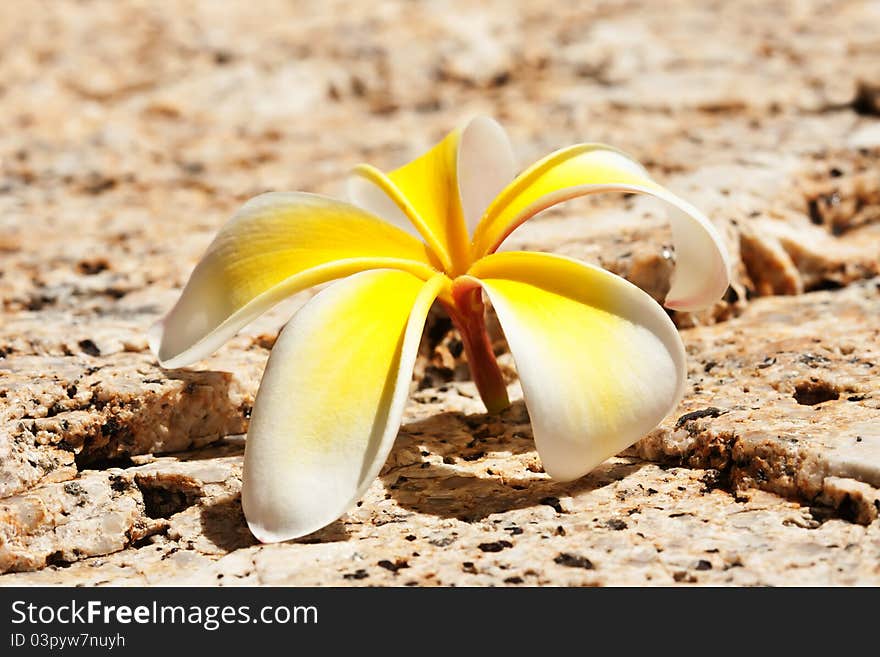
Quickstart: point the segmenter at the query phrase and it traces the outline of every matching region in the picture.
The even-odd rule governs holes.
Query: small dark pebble
[[[108,177],[104,177],[99,174],[94,172],[83,186],[83,191],[90,194],[99,195],[114,188],[117,184],[117,180]]]
[[[615,531],[620,531],[626,529],[628,525],[625,521],[617,518],[612,518],[605,523],[606,527]]]
[[[824,355],[811,353],[803,353],[799,358],[799,361],[810,366],[815,368],[821,365],[829,363],[830,359]]]
[[[108,269],[109,265],[107,261],[103,259],[90,259],[86,260],[83,260],[77,263],[77,270],[84,275],[95,275]]]
[[[712,570],[712,565],[710,561],[700,559],[695,568],[696,570],[701,571]]]
[[[503,540],[499,540],[500,541],[482,543],[478,545],[479,549],[484,552],[499,552],[506,548],[510,548],[514,545],[509,541]]]
[[[579,568],[590,570],[594,569],[594,565],[588,558],[581,556],[568,553],[560,553],[554,559],[555,563],[566,567]]]
[[[404,560],[399,559],[393,562],[389,560],[382,560],[377,563],[378,566],[395,573],[399,570],[404,569],[409,567],[408,562]]]
[[[505,579],[504,582],[508,584],[522,584],[524,581],[521,577],[517,576],[513,576]]]
[[[219,66],[225,65],[229,63],[233,60],[233,54],[229,51],[220,49],[214,52],[213,57],[214,63]]]
[[[343,575],[343,578],[347,580],[359,580],[364,579],[369,577],[369,574],[363,569],[359,569],[352,573],[347,573]]]
[[[95,357],[101,354],[100,350],[97,346],[91,339],[85,339],[78,342],[78,345],[82,351],[88,355]]]
[[[715,407],[709,407],[707,408],[698,410],[687,413],[679,417],[675,425],[675,429],[681,428],[687,422],[707,417],[715,418],[727,412]]]

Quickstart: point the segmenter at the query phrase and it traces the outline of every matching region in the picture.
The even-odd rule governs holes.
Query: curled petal
[[[311,533],[338,518],[363,494],[383,466],[397,433],[427,312],[446,280],[441,274],[425,282],[406,272],[383,270],[358,273],[323,290],[300,310],[282,332],[274,345],[256,400],[247,437],[243,478],[242,503],[251,532],[263,542],[281,541]]]
[[[409,271],[427,280],[434,274],[429,253],[424,244],[398,229],[354,206],[317,195],[301,193],[267,193],[249,200],[220,231],[196,267],[174,308],[152,331],[151,345],[164,367],[182,367],[209,355],[247,324],[279,301],[309,287],[367,269],[396,268]]]
[[[536,445],[548,474],[563,481],[583,476],[605,459],[621,451],[649,432],[678,404],[686,381],[685,353],[679,335],[665,312],[651,297],[632,284],[604,270],[563,257],[540,253],[511,252],[490,255],[475,263],[469,273],[478,278],[495,309],[514,358],[531,419]]]
[[[447,270],[464,269],[469,255],[469,228],[473,228],[492,199],[513,179],[514,171],[512,150],[503,129],[494,121],[485,117],[477,117],[462,130],[455,130],[422,156],[386,175],[374,167],[362,164],[354,169],[348,183],[349,198],[354,203],[399,226],[410,225],[409,231],[421,236],[434,251]]]
[[[431,240],[432,236],[420,220],[413,221],[407,213],[417,214],[407,206],[407,202],[397,190],[390,186],[386,176],[370,165],[362,164],[357,167],[347,179],[347,196],[353,204],[370,212],[419,239]],[[405,212],[401,207],[407,208]]]
[[[687,202],[679,198],[652,180],[643,167],[619,151],[598,144],[581,144],[555,152],[526,170],[501,192],[486,212],[474,234],[473,253],[475,258],[495,251],[506,237],[517,227],[542,210],[566,200],[588,194],[609,191],[642,193],[656,197],[668,203],[671,209],[669,215],[676,252],[676,266],[665,306],[679,310],[696,310],[709,306],[722,297],[729,284],[729,257],[720,235],[709,219]]]
[[[458,182],[464,217],[469,233],[473,232],[483,214],[497,195],[513,180],[516,173],[514,155],[508,138],[502,127],[493,119],[486,117],[477,117],[470,122],[462,133],[457,154]]]

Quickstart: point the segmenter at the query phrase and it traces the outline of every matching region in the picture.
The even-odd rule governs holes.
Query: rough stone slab
[[[0,582],[87,583],[265,582],[392,583],[794,583],[876,582],[877,481],[875,372],[847,358],[874,362],[876,305],[867,278],[878,274],[880,124],[877,117],[877,9],[864,1],[723,4],[602,2],[547,9],[544,2],[414,3],[266,2],[257,15],[246,1],[94,5],[60,0],[49,6],[0,3],[0,106],[10,129],[0,132],[0,490],[3,568],[45,568],[2,576]],[[522,165],[576,141],[604,141],[634,154],[660,180],[707,212],[729,242],[735,283],[723,301],[706,313],[674,316],[691,348],[693,389],[675,415],[638,450],[675,467],[666,469],[626,456],[573,487],[553,485],[540,470],[521,408],[497,421],[485,418],[448,324],[434,317],[419,360],[406,427],[385,473],[357,512],[306,542],[263,548],[253,546],[238,505],[240,445],[209,446],[244,429],[263,365],[278,329],[308,294],[273,312],[205,362],[185,373],[162,372],[146,350],[145,331],[171,304],[215,231],[247,197],[266,190],[296,189],[337,194],[346,170],[361,159],[388,169],[421,152],[467,115],[484,111],[504,120]],[[643,199],[609,195],[567,203],[518,229],[508,247],[546,250],[598,262],[663,298],[675,256],[661,210]],[[632,493],[637,512],[621,494],[634,482],[658,493]],[[675,429],[679,416],[715,407],[720,414],[694,416]],[[99,541],[102,512],[117,520]],[[110,472],[135,484],[114,492]],[[504,353],[501,366],[514,384],[513,361]],[[478,548],[506,540],[497,553]],[[761,367],[770,353],[778,365]]]
[[[254,546],[239,504],[241,441],[173,457],[136,457],[143,465],[82,474],[86,483],[120,478],[129,483],[124,499],[129,525],[92,544],[80,544],[71,566],[3,576],[0,583],[15,583],[367,584],[642,584],[646,583],[845,584],[878,582],[878,485],[876,376],[878,288],[872,281],[836,291],[755,300],[738,319],[684,331],[693,382],[679,410],[634,449],[640,456],[671,463],[664,467],[633,456],[616,457],[582,480],[564,484],[549,480],[534,449],[528,417],[515,384],[511,388],[514,406],[497,418],[482,414],[471,382],[454,382],[414,391],[401,433],[386,466],[357,509],[329,527],[305,539],[278,546]],[[26,524],[22,511],[14,511],[16,534],[9,542],[22,569],[57,559],[57,530],[44,519]],[[88,527],[96,506],[76,507],[81,497],[58,492],[79,481],[44,486],[14,499],[13,507],[54,504],[75,514],[66,524]],[[143,525],[150,536],[139,541],[125,533]],[[105,556],[109,539],[119,551]]]
[[[201,534],[188,523],[187,509],[201,502],[216,503],[234,487],[237,494],[240,490],[240,448],[233,445],[202,450],[187,457],[146,458],[147,464],[123,469],[85,470],[75,480],[53,483],[34,488],[23,494],[10,496],[0,501],[0,571],[27,571],[58,564],[63,567],[86,558],[112,554],[141,543],[148,537],[157,534],[183,541],[193,549],[204,548]]]
[[[50,484],[34,489],[23,495],[6,497],[0,505],[0,569],[14,571],[39,569],[48,564],[66,563],[87,557],[118,552],[134,541],[160,529],[157,523],[147,521],[141,500],[125,492],[132,484],[119,478],[118,474],[102,472],[85,474],[74,481]]]
[[[227,372],[215,371],[162,372],[151,355],[141,348],[140,353],[124,352],[103,358],[80,354],[8,356],[0,361],[0,396],[5,402],[0,417],[0,498],[19,493],[42,481],[67,479],[75,476],[77,463],[82,468],[99,461],[124,459],[138,454],[180,451],[207,444],[224,436],[244,431],[253,399],[253,383],[242,390],[239,380]],[[262,365],[266,355],[257,355],[256,360]]]
[[[717,487],[718,471],[675,467],[665,468],[630,457],[612,459],[586,478],[570,484],[553,483],[539,469],[528,438],[519,435],[521,415],[516,409],[500,422],[506,427],[500,439],[488,437],[475,441],[487,454],[473,459],[467,447],[481,416],[450,414],[406,427],[390,462],[357,509],[329,527],[300,541],[268,546],[255,546],[243,523],[236,488],[240,457],[221,458],[227,480],[189,507],[167,518],[167,528],[120,552],[34,572],[0,575],[0,585],[42,584],[329,585],[642,585],[646,584],[837,585],[880,582],[876,559],[880,541],[876,522],[868,527],[833,518],[769,493],[755,491],[733,495]],[[166,481],[204,477],[167,456],[155,471],[167,470]]]
[[[817,292],[791,297],[772,297],[754,301],[743,315],[722,324],[691,329],[684,334],[688,349],[690,389],[679,411],[637,446],[641,457],[721,470],[734,487],[758,487],[806,502],[831,501],[843,515],[866,524],[876,519],[880,505],[880,399],[877,392],[880,375],[880,341],[876,320],[880,311],[880,281],[872,280],[832,292]]]

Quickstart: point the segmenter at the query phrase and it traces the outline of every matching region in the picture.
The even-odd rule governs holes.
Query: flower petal
[[[315,285],[360,271],[377,268],[400,268],[427,279],[434,274],[425,245],[394,227],[354,206],[317,195],[301,193],[267,193],[249,200],[220,231],[194,270],[176,305],[151,333],[151,344],[164,367],[181,367],[208,356],[248,323],[282,299]]]
[[[469,234],[476,228],[482,215],[494,199],[514,178],[516,173],[514,155],[508,138],[502,127],[493,119],[486,117],[477,117],[470,122],[462,133],[457,158],[458,181],[464,217]]]
[[[427,312],[440,289],[449,280],[440,274],[426,283],[406,272],[382,270],[358,273],[325,289],[305,305],[284,329],[273,347],[254,407],[246,443],[242,497],[243,508],[252,533],[264,543],[304,536],[336,520],[362,495],[379,472],[396,437]]]
[[[630,283],[602,269],[559,256],[524,252],[508,252],[491,255],[477,262],[468,273],[478,278],[494,307],[516,363],[533,429],[536,445],[547,472],[556,479],[569,480],[582,476],[607,458],[625,449],[657,425],[679,402],[686,380],[685,351],[676,329],[664,311],[649,295]]]
[[[348,192],[351,201],[399,226],[409,223],[434,251],[447,270],[465,269],[469,253],[469,226],[473,228],[489,203],[513,178],[514,170],[512,151],[503,129],[494,121],[485,117],[477,117],[463,129],[451,132],[438,144],[422,156],[386,175],[374,167],[362,164],[355,168],[349,181]]]
[[[358,165],[351,174],[357,181],[348,184],[352,202],[395,223],[401,221],[398,214],[388,212],[388,204],[377,202],[384,194],[405,215],[448,270],[467,255],[467,233],[464,225],[457,187],[456,157],[461,131],[455,130],[447,135],[442,141],[420,157],[386,175],[369,165]]]
[[[386,190],[385,185],[387,181],[383,174],[369,165],[358,165],[347,180],[347,197],[353,204],[370,212],[419,239],[428,239],[398,204],[395,200],[397,191],[393,189]]]
[[[729,284],[729,257],[720,235],[709,219],[698,210],[653,181],[643,167],[622,153],[609,147],[595,144],[582,144],[555,152],[526,170],[501,192],[489,208],[475,231],[473,253],[475,258],[495,251],[503,240],[517,227],[543,209],[575,197],[598,192],[613,191],[643,193],[662,199],[671,206],[670,219],[676,252],[676,266],[665,306],[680,310],[696,310],[709,306],[722,297]]]

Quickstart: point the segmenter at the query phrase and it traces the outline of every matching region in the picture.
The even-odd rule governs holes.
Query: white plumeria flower
[[[341,278],[311,299],[283,329],[271,353],[254,406],[245,451],[242,503],[251,532],[264,543],[308,535],[340,517],[358,500],[378,474],[397,436],[428,309],[438,298],[460,332],[474,380],[489,412],[497,412],[509,405],[506,389],[487,336],[483,293],[494,306],[516,364],[537,447],[547,473],[561,481],[580,477],[651,430],[678,404],[686,381],[685,353],[679,335],[665,312],[649,295],[627,281],[600,268],[561,256],[532,252],[495,252],[517,226],[547,207],[577,196],[604,191],[638,192],[657,197],[669,203],[677,263],[666,307],[682,310],[702,309],[720,298],[728,286],[729,260],[716,229],[700,212],[653,181],[640,165],[611,147],[588,143],[557,151],[516,176],[510,145],[501,127],[489,118],[477,118],[417,159],[387,175],[363,164],[354,171],[349,188],[354,205],[307,193],[266,193],[248,201],[220,231],[192,274],[176,305],[154,331],[152,342],[163,367],[185,366],[211,354],[253,319],[284,298],[318,284]]]

